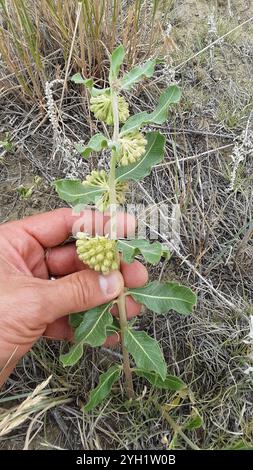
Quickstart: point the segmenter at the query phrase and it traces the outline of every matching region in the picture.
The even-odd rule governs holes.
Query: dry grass
[[[97,383],[99,375],[120,352],[103,349],[89,350],[80,365],[64,370],[57,359],[65,345],[41,341],[19,365],[0,396],[0,407],[21,401],[52,373],[51,390],[58,398],[72,401],[55,406],[31,423],[36,437],[32,440],[28,421],[12,430],[10,445],[5,438],[0,443],[2,447],[24,448],[105,449],[161,449],[165,447],[213,449],[227,448],[243,442],[253,445],[252,376],[244,373],[252,363],[252,346],[246,342],[250,329],[250,317],[253,313],[252,296],[252,158],[249,154],[239,163],[234,191],[228,191],[233,167],[231,157],[235,141],[246,127],[252,132],[252,58],[253,50],[251,21],[235,32],[218,41],[219,34],[223,35],[253,16],[252,8],[246,8],[246,2],[211,2],[209,10],[205,2],[198,0],[195,7],[188,1],[170,2],[170,20],[172,24],[172,38],[176,43],[172,63],[157,70],[154,84],[136,87],[135,94],[127,95],[133,112],[155,104],[158,90],[175,79],[183,86],[183,98],[180,106],[161,130],[167,136],[167,153],[165,162],[154,169],[151,176],[129,193],[129,202],[166,203],[180,213],[180,238],[166,234],[161,237],[173,250],[173,259],[151,269],[150,278],[177,279],[190,286],[198,293],[198,306],[192,317],[182,318],[173,313],[165,319],[147,312],[136,321],[161,341],[170,370],[187,382],[189,391],[183,396],[153,390],[139,378],[134,380],[139,399],[131,405],[125,401],[121,387],[114,389],[112,397],[90,415],[82,415],[81,407],[87,398],[90,387]],[[54,149],[54,135],[50,122],[40,114],[38,104],[30,105],[24,114],[19,96],[5,94],[0,105],[3,118],[1,133],[10,132],[14,147],[11,153],[3,152],[1,167],[2,221],[53,208],[60,204],[49,184],[53,178],[73,173],[73,164],[78,177],[84,177],[97,162],[96,157],[76,167],[79,158],[73,151],[73,144],[81,139],[85,141],[97,130],[87,111],[86,105],[78,87],[69,88],[61,104],[62,85],[58,84],[54,89],[55,104],[61,115],[59,138],[71,141],[68,150]],[[43,179],[29,200],[21,200],[17,188],[21,184],[30,185],[38,173]],[[195,408],[203,418],[203,425],[198,429],[186,432],[184,424]],[[217,33],[210,31],[209,15],[214,15]],[[46,396],[53,403],[57,398]],[[221,30],[224,17],[227,22]]]
[[[141,58],[148,57],[152,54],[164,54],[167,45],[166,38],[163,28],[171,2],[170,0],[121,1],[117,0],[82,0],[78,2],[71,0],[62,2],[55,0],[0,0],[1,19],[0,26],[0,52],[2,56],[2,63],[0,79],[2,91],[18,93],[26,101],[38,102],[43,106],[45,81],[57,78],[63,78],[70,62],[72,72],[81,70],[84,76],[93,76],[102,81],[105,79],[108,56],[120,39],[124,45],[127,53],[126,58],[129,67]]]

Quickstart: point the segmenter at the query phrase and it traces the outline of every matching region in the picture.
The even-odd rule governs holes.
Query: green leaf
[[[179,378],[173,375],[168,374],[165,379],[166,380],[162,380],[160,376],[157,374],[153,372],[148,372],[144,370],[139,369],[135,369],[134,372],[140,377],[142,377],[146,379],[153,385],[157,388],[162,389],[177,391],[182,389],[186,387],[185,383]]]
[[[114,335],[114,334],[119,332],[120,330],[120,329],[113,325],[111,325],[106,328],[106,333],[107,337]]]
[[[87,146],[83,146],[82,144],[78,144],[75,146],[77,151],[83,156],[81,157],[88,158],[91,152],[99,152],[103,149],[108,147],[108,140],[103,134],[99,133],[91,137]]]
[[[82,323],[85,313],[86,312],[79,312],[81,313],[70,314],[69,317],[69,323],[72,328],[75,329]],[[115,333],[120,331],[120,326],[118,321],[116,317],[112,316],[113,320],[112,324],[108,325],[106,328],[106,335],[109,336],[114,334]]]
[[[94,87],[93,86],[90,90],[90,92],[92,97],[96,97],[97,96],[105,93],[109,93],[110,92],[110,88],[109,87],[107,88],[101,89]]]
[[[100,376],[99,383],[96,388],[91,391],[90,396],[88,403],[84,407],[84,411],[88,412],[95,408],[98,405],[108,396],[111,391],[113,384],[120,378],[121,372],[121,366],[115,365],[108,369],[108,371],[104,373]]]
[[[143,304],[151,310],[159,314],[165,314],[170,310],[174,310],[180,314],[187,315],[191,313],[194,305],[196,304],[196,295],[188,288],[177,283],[172,282],[160,283],[157,280],[141,288],[130,289],[127,291],[127,295],[131,295],[136,301]]]
[[[83,343],[88,344],[93,347],[100,346],[105,342],[107,335],[107,327],[113,323],[113,318],[110,312],[111,304],[112,303],[108,303],[92,309],[86,312],[85,313],[82,321],[75,331],[75,339],[76,343],[82,342]]]
[[[142,254],[146,262],[150,263],[154,265],[158,263],[162,256],[167,257],[169,256],[169,252],[164,250],[163,245],[159,242],[155,242],[151,244],[148,240],[143,239],[139,239],[129,240],[121,239],[123,240],[118,240],[117,246],[118,250],[122,253],[122,257],[125,262],[131,263],[138,254]]]
[[[162,244],[162,257],[166,259],[170,259],[171,257],[171,253],[169,249],[166,245]]]
[[[132,88],[135,84],[145,77],[149,78],[154,74],[155,66],[158,63],[162,61],[158,59],[151,59],[146,62],[140,65],[135,67],[130,71],[124,75],[121,84],[121,88],[124,90],[128,90]]]
[[[119,45],[112,53],[111,58],[110,75],[110,79],[117,78],[119,71],[124,59],[125,53],[125,51],[123,45]]]
[[[60,356],[60,359],[64,367],[76,364],[83,355],[83,347],[86,343],[93,347],[102,345],[105,341],[108,335],[114,333],[108,333],[108,329],[113,323],[113,318],[109,311],[111,307],[112,303],[108,303],[92,309],[88,311],[70,315],[69,320],[70,325],[75,329],[75,343],[71,348],[68,353]]]
[[[74,329],[75,329],[79,326],[83,319],[85,312],[81,312],[79,313],[70,314],[69,317],[69,325]]]
[[[161,94],[157,108],[151,113],[144,112],[138,113],[130,117],[123,126],[120,131],[121,136],[127,133],[132,132],[139,129],[144,125],[149,124],[162,124],[167,120],[169,107],[173,104],[178,103],[181,97],[181,90],[177,85],[173,85],[169,87]]]
[[[71,180],[63,179],[52,182],[60,198],[64,200],[65,202],[69,203],[73,206],[74,205],[83,204],[87,204],[91,202],[95,202],[108,188],[101,186],[93,186],[83,185],[80,180]]]
[[[147,371],[155,371],[164,381],[167,374],[167,367],[163,355],[163,353],[158,342],[154,339],[148,336],[146,332],[133,330],[132,328],[128,327],[124,333],[124,343],[127,350],[133,357],[136,364],[138,368],[143,369]]]
[[[88,89],[90,90],[91,96],[95,96],[94,97],[104,93],[105,92],[110,90],[110,88],[100,89],[93,86],[94,84],[94,80],[91,78],[87,79],[83,78],[81,74],[79,73],[77,73],[71,77],[71,79],[74,83],[78,84],[82,84]]]
[[[82,84],[86,86],[88,88],[92,88],[94,83],[93,79],[90,78],[88,79],[83,78],[81,74],[80,73],[76,73],[71,77],[71,81],[72,81],[77,84]]]
[[[116,333],[120,332],[120,326],[119,322],[116,317],[113,316],[113,323],[106,327],[106,332],[107,336],[110,336]]]
[[[191,413],[191,414],[185,426],[184,425],[184,429],[189,430],[197,429],[201,427],[203,424],[203,420],[197,409],[194,406]]]
[[[74,344],[68,352],[69,353],[63,354],[65,355],[60,355],[60,360],[62,364],[64,367],[71,366],[77,363],[81,358],[83,354],[83,342],[79,342],[81,343]]]
[[[116,170],[116,181],[123,181],[132,180],[137,181],[141,179],[150,174],[152,167],[156,164],[162,161],[164,155],[165,137],[159,133],[155,132],[151,132],[146,134],[147,144],[145,153],[140,160],[133,164],[125,166],[118,167]]]

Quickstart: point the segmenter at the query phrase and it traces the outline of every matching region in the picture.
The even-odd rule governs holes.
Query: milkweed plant
[[[130,116],[128,104],[122,93],[129,90],[142,79],[152,77],[159,59],[152,59],[119,77],[120,70],[124,60],[124,49],[122,45],[115,49],[110,57],[109,87],[102,89],[95,87],[92,79],[85,79],[78,73],[71,78],[75,83],[84,85],[88,89],[90,97],[90,109],[96,118],[107,126],[109,139],[101,133],[92,136],[87,146],[78,145],[78,149],[83,158],[88,158],[92,152],[100,152],[106,148],[110,154],[110,170],[93,170],[84,181],[63,179],[54,182],[55,188],[61,198],[77,209],[83,205],[94,204],[102,212],[106,211],[110,213],[110,232],[104,236],[90,236],[82,231],[76,234],[76,248],[79,259],[92,269],[105,275],[113,270],[119,269],[120,257],[127,263],[132,262],[136,256],[142,255],[146,262],[155,265],[162,259],[170,256],[168,248],[158,241],[151,243],[146,239],[117,239],[115,219],[118,207],[124,203],[129,182],[136,182],[149,175],[153,166],[162,161],[164,155],[165,137],[158,132],[143,132],[142,128],[149,124],[163,124],[167,119],[170,106],[180,101],[181,91],[177,85],[172,85],[163,91],[156,108],[150,113],[144,111]],[[169,374],[160,344],[144,331],[140,331],[127,321],[125,303],[126,297],[130,296],[137,302],[143,304],[157,315],[166,315],[171,309],[182,315],[190,314],[196,302],[196,296],[190,289],[175,282],[161,283],[155,280],[140,288],[126,288],[116,300],[84,312],[70,315],[70,323],[74,330],[74,342],[69,351],[59,358],[64,366],[72,366],[80,360],[84,352],[84,346],[97,347],[104,345],[107,337],[117,332],[121,335],[122,363],[115,363],[104,373],[100,377],[98,385],[90,393],[89,399],[84,408],[86,413],[101,403],[110,392],[115,382],[124,375],[126,393],[129,399],[134,399],[133,374],[146,379],[152,386],[169,390],[180,390],[186,386],[179,377]],[[118,317],[112,316],[111,309],[116,302],[118,309]]]

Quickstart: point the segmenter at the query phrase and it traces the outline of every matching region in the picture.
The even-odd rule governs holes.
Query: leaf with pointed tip
[[[98,186],[91,186],[85,185],[79,180],[71,180],[63,179],[52,182],[60,198],[66,202],[71,204],[72,206],[77,205],[87,204],[91,202],[95,202],[104,192],[108,190],[108,188],[100,185]]]
[[[82,321],[76,329],[75,332],[75,339],[76,343],[83,342],[84,344],[88,344],[93,347],[100,346],[105,342],[107,335],[106,329],[113,323],[113,318],[110,312],[110,310],[112,303],[107,303],[87,311],[83,317]]]
[[[173,375],[167,374],[165,380],[162,380],[160,376],[154,372],[152,372],[140,369],[134,369],[134,372],[140,377],[142,377],[149,381],[149,382],[157,388],[161,389],[177,391],[182,389],[186,387],[185,383],[179,378]]]
[[[122,370],[120,366],[116,365],[110,367],[107,371],[100,376],[98,384],[96,388],[91,391],[88,403],[84,407],[84,412],[88,412],[95,408],[98,405],[108,396],[111,391],[112,387],[117,380],[119,380]]]
[[[71,366],[77,363],[81,358],[83,354],[83,342],[79,342],[79,343],[74,344],[68,352],[68,353],[61,355],[60,356],[60,360],[62,364],[64,367]]]
[[[141,159],[135,163],[125,166],[121,166],[116,169],[116,181],[125,181],[132,180],[137,181],[141,179],[150,174],[152,167],[156,164],[162,161],[164,155],[165,137],[159,133],[155,132],[151,132],[146,134],[147,144],[145,152]]]
[[[164,381],[167,374],[167,367],[164,358],[163,353],[158,342],[154,339],[147,335],[147,333],[143,331],[137,331],[129,327],[124,330],[124,343],[127,350],[133,357],[136,364],[138,368],[149,371],[155,371]]]
[[[188,288],[177,283],[172,282],[160,283],[157,280],[141,288],[137,288],[129,289],[126,293],[134,298],[138,302],[143,304],[151,310],[159,314],[165,314],[170,310],[174,310],[180,314],[187,315],[191,313],[196,303],[196,295]]]
[[[138,82],[145,77],[150,78],[154,74],[155,66],[156,64],[161,62],[161,60],[157,59],[151,59],[146,62],[138,66],[136,66],[131,70],[123,76],[121,83],[121,88],[124,90],[129,90]]]
[[[150,263],[154,265],[158,263],[162,257],[169,258],[169,253],[165,251],[163,245],[159,242],[155,242],[151,244],[148,240],[144,239],[140,239],[128,240],[123,239],[118,241],[117,246],[118,250],[122,253],[122,257],[125,262],[131,263],[138,254],[142,254],[146,262]]]
[[[71,80],[75,83],[84,85],[90,92],[92,97],[93,96],[94,97],[104,93],[105,91],[109,91],[110,89],[111,88],[100,89],[93,86],[94,82],[92,78],[87,79],[83,78],[81,74],[79,73],[77,73],[71,77]]]
[[[77,314],[72,314],[70,317],[70,323],[73,328],[75,328],[75,343],[71,348],[68,353],[60,356],[60,359],[64,367],[76,364],[83,354],[83,348],[85,344],[87,344],[93,347],[102,345],[105,341],[108,335],[107,329],[113,324],[113,318],[110,312],[110,310],[112,303],[108,303],[92,309],[86,312],[81,312]]]
[[[172,85],[165,90],[160,96],[158,105],[156,109],[151,113],[144,112],[138,113],[130,117],[122,127],[120,131],[120,136],[124,135],[131,132],[138,130],[143,126],[147,124],[163,124],[167,120],[169,108],[172,104],[178,103],[181,97],[181,92],[180,88],[176,85]]]
[[[116,78],[117,78],[119,71],[124,59],[125,53],[125,51],[123,45],[120,45],[113,51],[111,56],[110,75],[110,80]]]
[[[103,149],[108,147],[108,140],[103,134],[99,133],[93,136],[90,139],[87,146],[83,146],[82,144],[77,144],[76,146],[76,150],[80,153],[83,158],[88,158],[90,154],[94,151],[95,152],[99,152]]]

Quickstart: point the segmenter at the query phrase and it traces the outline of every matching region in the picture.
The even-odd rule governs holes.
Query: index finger
[[[48,248],[56,246],[64,242],[70,235],[74,235],[78,231],[83,231],[88,233],[91,235],[103,235],[106,226],[108,226],[109,214],[105,214],[92,210],[86,210],[76,216],[71,208],[61,208],[53,211],[28,217],[18,222],[26,232],[35,238],[44,248]],[[135,220],[134,216],[121,212],[117,212],[117,236],[119,237],[132,236],[135,231]]]

